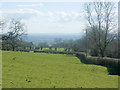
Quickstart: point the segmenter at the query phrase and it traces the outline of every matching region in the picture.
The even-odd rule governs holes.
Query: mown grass
[[[2,51],[0,49],[0,90],[2,89]]]
[[[70,55],[51,54],[39,53],[16,52],[8,51],[3,51],[2,56],[2,87],[5,88],[82,88],[117,88],[118,86],[118,76],[116,75],[108,75],[107,68],[105,67],[94,65],[88,65],[81,63],[79,59],[77,57]]]

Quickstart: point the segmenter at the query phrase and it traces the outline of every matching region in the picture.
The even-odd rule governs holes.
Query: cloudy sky
[[[2,8],[2,18],[6,19],[15,18],[22,19],[22,22],[24,22],[27,28],[27,32],[30,33],[83,33],[83,29],[84,29],[86,23],[84,11],[84,3],[82,2],[1,2],[0,8]]]

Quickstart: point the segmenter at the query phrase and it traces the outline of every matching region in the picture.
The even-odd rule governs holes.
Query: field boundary
[[[78,58],[79,58],[82,63],[86,64],[90,64],[99,65],[107,67],[107,69],[109,73],[109,74],[116,75],[120,75],[120,59],[113,58],[103,57],[98,57],[90,56],[86,56],[86,53],[82,52],[75,52],[61,51],[49,50],[45,51],[31,50],[35,53],[44,53],[57,54],[61,54],[74,55]],[[30,50],[19,50],[17,51],[24,52],[30,52]]]
[[[96,57],[90,56],[86,56],[85,53],[78,53],[77,52],[76,57],[78,57],[82,63],[88,64],[92,64],[99,65],[107,67],[109,74],[116,75],[120,75],[120,68],[119,70],[120,66],[120,59],[111,58],[105,57]]]
[[[63,51],[65,52],[51,51],[34,51],[34,53],[46,53],[59,54],[63,54],[74,55],[79,58],[82,63],[88,64],[92,64],[99,65],[107,67],[109,74],[116,75],[120,75],[120,69],[119,71],[120,65],[120,59],[111,58],[105,57],[100,57],[86,56],[87,55],[83,52],[67,52]]]

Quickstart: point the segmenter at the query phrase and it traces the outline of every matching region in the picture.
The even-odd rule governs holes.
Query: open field
[[[67,55],[53,54],[37,53],[17,52],[7,51],[3,51],[2,56],[2,81],[2,87],[5,88],[79,88],[104,88],[117,88],[118,86],[118,76],[116,75],[108,75],[107,68],[105,67],[94,65],[90,65],[81,63],[79,59],[76,57],[72,55]]]

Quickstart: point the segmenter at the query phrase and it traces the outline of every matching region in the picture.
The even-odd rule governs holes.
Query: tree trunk
[[[11,47],[12,45],[12,51],[15,51],[15,47],[12,43]]]
[[[105,50],[100,50],[100,56],[103,57],[105,56]]]
[[[13,45],[12,50],[13,51],[15,51],[15,47]]]

